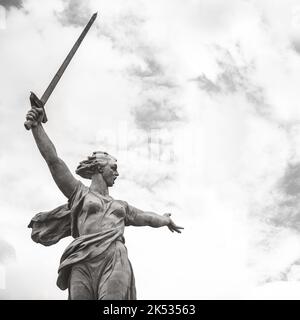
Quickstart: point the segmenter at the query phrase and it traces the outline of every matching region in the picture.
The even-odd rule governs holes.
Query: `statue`
[[[176,225],[170,217],[170,212],[162,215],[151,212],[146,212],[136,208],[123,201],[113,199],[109,194],[108,188],[113,186],[118,176],[117,160],[106,152],[99,151],[95,152],[85,160],[81,161],[77,168],[76,173],[82,177],[91,180],[90,188],[74,177],[64,161],[58,157],[56,150],[41,124],[47,121],[44,108],[46,102],[67,65],[63,69],[59,69],[60,77],[54,77],[40,101],[32,92],[31,97],[32,109],[27,113],[25,125],[26,129],[31,129],[36,143],[40,152],[47,164],[54,180],[59,189],[68,198],[68,203],[48,212],[39,213],[33,217],[28,227],[32,228],[32,239],[36,242],[47,246],[55,244],[61,239],[68,236],[74,237],[74,239],[65,250],[61,258],[58,274],[57,285],[62,290],[68,289],[69,299],[76,300],[94,300],[98,299],[109,300],[127,300],[136,299],[136,293],[134,276],[131,264],[128,258],[123,234],[125,226],[150,226],[155,228],[167,226],[170,231],[180,233],[183,228]]]
[[[47,164],[54,180],[60,190],[68,199],[68,203],[48,212],[39,213],[32,219],[29,225],[32,230],[32,240],[46,246],[54,244],[64,237],[71,235],[76,239],[66,248],[61,258],[57,283],[60,289],[69,289],[69,299],[106,299],[111,300],[136,299],[134,276],[130,262],[128,258],[123,235],[124,227],[129,225],[159,227],[167,226],[171,232],[180,232],[181,227],[177,226],[171,219],[169,213],[161,215],[151,212],[146,212],[136,208],[121,200],[114,200],[109,194],[108,188],[113,186],[119,174],[117,168],[117,160],[106,152],[94,152],[87,160],[81,161],[77,168],[76,173],[84,178],[91,179],[91,186],[87,187],[73,176],[63,160],[58,157],[54,146],[44,130],[41,122],[43,118],[43,108],[33,108],[27,114],[26,119],[32,121],[32,132],[40,152]]]

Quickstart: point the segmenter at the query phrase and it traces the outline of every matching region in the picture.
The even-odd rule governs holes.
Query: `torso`
[[[78,216],[77,225],[78,231],[80,236],[95,233],[108,229],[119,227],[125,228],[125,223],[124,221],[126,212],[124,203],[122,201],[116,200],[110,197],[106,197],[90,192],[88,192],[84,199],[81,213]]]

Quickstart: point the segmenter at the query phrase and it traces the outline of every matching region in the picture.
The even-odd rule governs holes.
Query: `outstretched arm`
[[[69,169],[66,165],[64,161],[58,157],[55,147],[52,142],[49,138],[41,124],[41,120],[43,116],[43,109],[36,108],[31,110],[27,113],[26,120],[33,120],[32,132],[37,145],[39,150],[41,154],[45,160],[49,168],[53,178],[55,182],[64,195],[69,199],[78,183],[78,181],[71,173]]]
[[[177,231],[175,232],[181,233],[180,229],[185,229],[182,227],[178,226],[174,223],[170,217],[172,215],[169,213],[165,213],[164,215],[160,215],[153,212],[146,212],[129,205],[128,206],[128,216],[127,218],[130,225],[139,226],[148,226],[156,228],[160,227],[167,226],[171,232]]]
[[[166,213],[163,215],[159,215],[155,213],[151,212],[143,212],[143,214],[140,214],[136,216],[135,220],[136,226],[150,226],[156,228],[160,227],[167,226],[171,232],[177,231],[175,232],[181,233],[180,229],[185,229],[182,227],[178,226],[174,223],[170,217],[171,215],[170,213]]]

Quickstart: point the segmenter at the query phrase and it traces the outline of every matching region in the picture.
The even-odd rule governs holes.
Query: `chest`
[[[85,198],[83,203],[82,210],[82,215],[87,219],[124,219],[126,212],[125,207],[122,201],[111,199],[103,198],[96,196],[92,194],[88,194]]]

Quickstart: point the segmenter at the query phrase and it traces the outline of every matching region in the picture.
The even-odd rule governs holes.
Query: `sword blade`
[[[65,59],[59,69],[55,75],[47,88],[40,99],[44,106],[59,81],[65,70],[69,64],[80,45],[82,41],[86,35],[97,16],[97,13],[94,13],[87,24],[79,37],[75,43]]]

